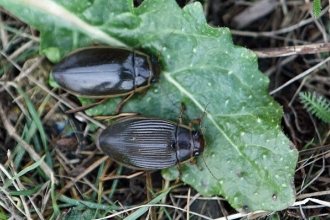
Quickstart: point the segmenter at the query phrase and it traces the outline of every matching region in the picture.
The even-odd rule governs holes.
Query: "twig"
[[[106,156],[104,156],[104,157],[100,159],[95,162],[90,166],[82,173],[76,177],[70,182],[65,185],[61,190],[58,196],[59,196],[65,193],[66,191],[67,190],[74,185],[75,181],[76,182],[92,171],[102,163],[109,158]]]
[[[313,197],[319,196],[330,195],[330,190],[325,191],[317,192],[312,193],[302,194],[298,196],[297,195],[297,200],[302,199]]]
[[[298,80],[304,77],[309,74],[313,71],[321,66],[327,62],[330,61],[330,57],[328,57],[328,58],[314,66],[300,74],[290,80],[281,86],[274,90],[270,92],[270,95],[272,95],[277,92],[284,88],[285,87]]]
[[[305,45],[291,46],[272,48],[270,48],[258,50],[253,50],[257,55],[260,58],[264,58],[281,57],[294,55],[301,54],[313,54],[323,52],[329,52],[330,50],[330,44],[328,43],[321,43],[317,44],[311,44]]]

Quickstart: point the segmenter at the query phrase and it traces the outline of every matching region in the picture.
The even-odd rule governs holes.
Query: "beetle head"
[[[161,73],[161,69],[159,61],[154,57],[151,57],[150,60],[151,61],[152,75],[151,83],[155,83],[159,81],[160,73]]]
[[[205,141],[204,137],[201,133],[197,131],[193,131],[192,134],[194,148],[193,151],[193,156],[195,157],[200,155],[204,150],[205,145]]]
[[[169,35],[167,36],[166,37],[160,50],[159,49],[158,57],[152,57],[150,58],[152,67],[153,78],[151,82],[153,83],[158,82],[158,81],[160,77],[161,69],[160,64],[161,60],[160,58],[162,54],[162,52],[165,47],[166,42],[167,42],[169,37],[171,36],[174,31],[175,30],[171,31]]]

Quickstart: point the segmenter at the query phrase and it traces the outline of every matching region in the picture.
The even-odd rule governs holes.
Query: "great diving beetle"
[[[100,46],[88,47],[76,50],[68,55],[55,65],[52,71],[54,80],[65,90],[75,95],[90,98],[105,98],[123,96],[127,96],[117,108],[118,113],[123,104],[136,92],[141,92],[151,85],[150,84],[158,81],[161,70],[158,60],[138,51],[122,48],[117,48]]]
[[[200,132],[192,130],[191,126],[183,125],[180,117],[179,123],[157,118],[140,116],[130,116],[117,120],[101,132],[97,137],[96,144],[100,150],[106,154],[113,160],[122,165],[133,169],[144,170],[152,170],[168,168],[189,160],[193,157],[197,157],[204,151],[205,141],[204,137]]]

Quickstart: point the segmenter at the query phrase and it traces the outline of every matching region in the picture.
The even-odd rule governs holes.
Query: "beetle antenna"
[[[161,89],[165,94],[165,96],[169,99],[173,106],[175,106],[175,104],[169,96],[168,94],[163,87],[161,83],[161,81],[159,81],[158,86],[159,84]]]
[[[214,178],[217,180],[219,180],[219,179],[215,177],[215,176],[208,166],[205,160],[204,155],[203,153],[202,155],[203,161],[205,165],[205,166],[208,170],[209,172],[213,177]]]
[[[189,127],[193,126],[191,125],[194,124],[198,124],[200,127],[200,129],[202,133],[203,134],[201,125],[203,117],[206,115],[206,110],[208,106],[211,102],[209,102],[205,107],[204,111],[203,112],[199,118],[198,119],[194,119],[189,122]]]
[[[160,60],[160,56],[162,52],[165,47],[165,45],[169,37],[173,34],[175,30],[173,30],[173,32],[172,30],[168,36],[166,36],[165,40],[162,45],[161,49],[160,49],[157,57],[158,63]]]
[[[199,122],[200,130],[203,136],[204,136],[204,132],[205,128],[202,128],[201,125],[203,117],[206,115],[206,110],[208,106],[211,102],[209,102],[205,107],[205,108],[201,116],[198,119],[194,120]],[[205,166],[209,172],[213,177],[214,178],[217,180],[218,180],[220,179],[216,178],[212,171],[210,169],[206,162],[204,155],[204,153],[202,153],[203,163],[204,161]],[[192,120],[190,123],[194,123]]]
[[[179,116],[179,123],[182,124],[182,116],[184,112],[186,109],[186,107],[184,103],[181,103],[181,108]]]
[[[162,45],[160,50],[159,50],[157,58],[158,62],[160,61],[160,57],[164,48],[165,48],[165,45],[168,40],[169,37],[173,34],[175,30],[173,30],[173,32],[172,30],[168,36],[166,36],[165,40]],[[165,94],[168,99],[169,99],[173,106],[175,106],[174,102],[172,100],[169,96],[165,89],[164,88],[161,83],[161,81],[159,81],[159,83],[157,84],[159,84],[161,89]]]

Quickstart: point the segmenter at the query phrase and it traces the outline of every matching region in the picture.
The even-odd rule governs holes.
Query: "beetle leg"
[[[126,117],[133,116],[142,115],[139,113],[119,113],[121,114],[106,116],[94,116],[93,118],[97,119],[98,120],[110,120],[122,117]]]
[[[90,104],[84,106],[78,107],[77,108],[66,111],[65,113],[69,114],[71,113],[75,113],[77,112],[86,110],[95,106],[101,104],[109,98],[105,98],[101,100]]]
[[[184,112],[186,109],[186,107],[184,103],[181,103],[181,110],[179,116],[179,123],[182,124],[182,116]]]
[[[174,33],[175,30],[172,30],[168,36],[166,36],[165,41],[164,41],[162,46],[160,50],[159,51],[158,56],[157,60],[158,58],[158,62],[160,60],[160,56],[162,51],[165,47],[165,44],[170,36]]]
[[[103,177],[102,177],[98,180],[102,182],[109,180],[120,179],[131,179],[136,177],[145,173],[145,171],[141,171],[134,173],[130,175],[111,175]]]
[[[182,172],[179,161],[176,165],[177,165],[177,168],[179,172],[179,175],[176,180],[175,183],[178,183],[180,180],[181,175],[182,177]]]
[[[144,89],[140,92],[143,96],[147,93],[148,89],[149,88],[146,88]]]
[[[197,162],[197,158],[193,158],[190,160],[190,164],[196,165],[196,166],[199,170],[200,171],[204,170],[199,166]]]
[[[147,198],[148,202],[152,201],[153,197],[154,199],[154,194],[152,193],[150,189],[153,189],[153,183],[151,173],[150,171],[146,171],[146,179],[147,191],[146,189],[147,193]],[[151,207],[150,211],[151,219],[157,219],[156,216],[156,212],[155,207]]]
[[[130,94],[121,101],[118,105],[116,109],[116,114],[120,114],[119,113],[121,110],[123,106],[134,94],[134,92],[133,92]]]
[[[205,108],[202,114],[198,119],[194,119],[189,122],[189,127],[193,126],[192,125],[192,124],[196,124],[201,126],[201,123],[203,118],[206,114],[206,110],[207,106],[211,103],[208,103]]]

